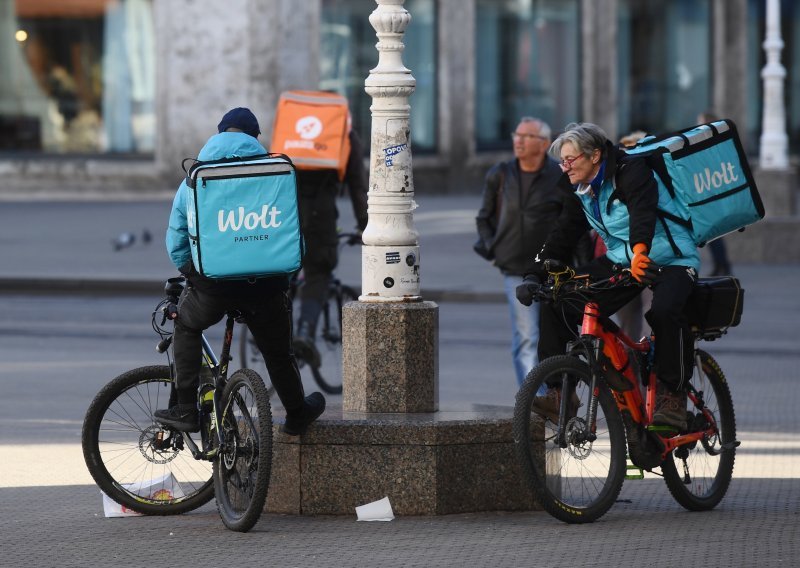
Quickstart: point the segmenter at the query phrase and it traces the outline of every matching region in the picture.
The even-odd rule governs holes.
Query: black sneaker
[[[297,436],[305,433],[309,425],[315,421],[324,411],[326,406],[326,400],[320,392],[315,392],[305,398],[302,410],[296,413],[287,413],[284,425],[281,427],[281,431],[286,434],[292,436]]]
[[[199,415],[195,404],[179,404],[166,409],[162,409],[154,412],[155,419],[160,423],[180,431],[191,432],[199,432]]]

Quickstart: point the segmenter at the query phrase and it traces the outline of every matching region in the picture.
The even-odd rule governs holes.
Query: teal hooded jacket
[[[188,230],[186,208],[186,193],[188,189],[184,180],[178,188],[173,203],[166,235],[166,246],[171,262],[184,274],[190,274],[192,258]],[[238,132],[225,132],[214,135],[210,138],[201,150],[197,160],[206,161],[237,157],[241,158],[267,154],[266,149],[259,143],[257,139],[247,134]]]

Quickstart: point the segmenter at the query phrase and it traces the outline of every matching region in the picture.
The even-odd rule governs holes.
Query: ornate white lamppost
[[[378,7],[368,18],[380,38],[376,46],[379,53],[378,63],[365,82],[366,91],[373,99],[368,203],[369,221],[363,234],[362,267],[362,295],[358,300],[367,302],[420,301],[419,258],[418,234],[413,225],[414,193],[409,120],[410,112],[409,98],[415,89],[415,79],[402,63],[403,35],[412,17],[403,6],[404,0],[377,0]]]
[[[786,71],[780,61],[781,52],[784,46],[780,30],[780,0],[767,0],[766,25],[766,36],[763,45],[767,58],[767,62],[761,73],[763,84],[763,110],[762,133],[760,141],[760,167],[764,170],[786,170],[788,166],[788,139],[785,127],[784,85]]]
[[[413,225],[414,193],[412,169],[409,98],[415,87],[415,81],[409,70],[402,64],[403,34],[412,17],[403,7],[404,0],[376,0],[377,7],[369,19],[377,34],[378,63],[365,82],[366,92],[373,98],[368,206],[369,222],[363,234],[362,267],[362,294],[358,301],[347,305],[343,311],[343,411],[348,412],[387,413],[430,413],[438,410],[438,307],[435,303],[422,301],[420,290],[418,234]]]

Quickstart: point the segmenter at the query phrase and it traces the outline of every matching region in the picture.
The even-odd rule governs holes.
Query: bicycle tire
[[[320,389],[329,394],[342,394],[341,368],[342,326],[342,307],[348,302],[358,300],[358,295],[351,287],[335,282],[331,289],[328,300],[323,307],[321,317],[322,321],[320,335],[323,341],[325,352],[321,352],[322,365],[316,367],[309,365],[313,376]]]
[[[528,375],[516,397],[513,420],[514,445],[527,483],[540,505],[555,518],[573,524],[593,522],[603,516],[614,504],[624,481],[626,470],[626,446],[623,422],[610,391],[605,387],[599,388],[596,424],[596,439],[591,442],[577,440],[581,433],[587,431],[586,416],[590,394],[590,370],[586,363],[573,356],[562,355],[549,358],[539,364]],[[565,376],[572,377],[576,386],[575,392],[580,402],[577,414],[567,422],[567,436],[570,440],[565,449],[556,444],[557,424],[536,414],[532,407],[537,390],[548,382],[557,383]]]
[[[733,402],[728,385],[720,367],[713,357],[702,350],[698,350],[703,373],[694,372],[691,383],[697,391],[702,391],[705,405],[713,414],[720,432],[712,438],[705,438],[699,443],[678,448],[669,454],[662,464],[662,471],[666,485],[675,500],[686,509],[692,511],[703,511],[712,509],[720,502],[728,490],[734,469],[736,432]],[[694,429],[705,429],[706,422],[699,411],[695,409],[689,411],[693,417]],[[683,462],[680,469],[676,463],[676,458]]]
[[[195,460],[178,433],[166,431],[151,416],[156,409],[169,407],[172,382],[169,366],[148,366],[131,370],[115,378],[100,390],[91,403],[86,413],[82,430],[82,449],[87,468],[101,490],[116,502],[136,512],[151,515],[174,515],[194,510],[211,500],[214,494],[211,463]],[[164,444],[158,450],[156,436],[164,432],[176,445]],[[147,481],[162,479],[154,486]]]
[[[239,342],[239,364],[241,369],[253,369],[260,377],[268,379],[269,376],[264,359],[253,338],[251,333],[246,325],[242,325]],[[275,389],[270,382],[265,384],[270,398],[275,395]]]
[[[270,478],[272,458],[272,418],[269,397],[263,381],[252,369],[240,369],[232,375],[223,392],[219,422],[225,441],[225,448],[214,461],[213,476],[219,514],[226,527],[237,532],[247,532],[254,526],[260,517],[266,501]]]

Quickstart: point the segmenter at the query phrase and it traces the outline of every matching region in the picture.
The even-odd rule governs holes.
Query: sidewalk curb
[[[19,277],[0,278],[0,293],[34,295],[60,295],[71,296],[90,295],[111,296],[116,295],[157,296],[163,294],[164,281],[107,279],[68,278]],[[503,293],[448,290],[433,290],[422,290],[424,300],[438,302],[489,303],[504,303],[506,299]],[[351,286],[357,290],[360,286]]]

